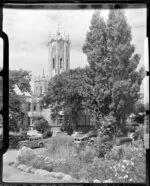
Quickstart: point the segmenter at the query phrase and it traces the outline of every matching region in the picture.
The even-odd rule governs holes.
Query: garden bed
[[[82,149],[78,148],[74,145],[72,137],[58,137],[52,139],[50,143],[46,147],[46,151],[41,155],[37,154],[32,150],[28,148],[24,148],[19,151],[17,155],[17,160],[18,166],[23,164],[26,166],[26,170],[30,171],[30,168],[37,169],[36,173],[43,172],[40,174],[52,176],[60,175],[58,177],[63,180],[65,176],[69,179],[87,182],[98,182],[103,183],[107,181],[110,182],[145,182],[146,168],[145,150],[142,145],[138,142],[133,142],[133,144],[128,146],[123,145],[121,146],[115,146],[110,150],[106,152],[104,157],[99,157],[99,150],[101,150],[101,147],[97,148],[98,147],[90,147],[86,146]]]

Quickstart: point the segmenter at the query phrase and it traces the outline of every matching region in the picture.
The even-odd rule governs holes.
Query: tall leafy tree
[[[86,39],[85,43],[83,47],[83,52],[87,55],[87,59],[90,66],[86,68],[86,87],[87,105],[90,109],[96,118],[96,122],[100,120],[100,115],[104,116],[108,114],[109,112],[109,105],[111,101],[110,86],[111,82],[110,78],[109,69],[110,68],[107,53],[107,28],[105,23],[103,19],[100,15],[100,11],[95,11],[91,20],[91,24],[89,32],[87,32]]]
[[[9,122],[10,130],[18,130],[18,128],[20,128],[23,123],[23,120],[25,116],[25,114],[22,108],[22,101],[26,101],[24,100],[22,100],[20,96],[15,92],[15,87],[17,86],[20,90],[23,93],[27,92],[31,92],[30,82],[31,78],[30,72],[21,69],[19,70],[10,70],[9,73]]]
[[[112,90],[112,102],[110,106],[111,111],[113,111],[114,115],[116,118],[119,127],[124,128],[124,126],[126,119],[133,110],[134,109],[134,105],[138,100],[140,97],[140,88],[142,81],[144,77],[144,69],[142,68],[141,67],[138,71],[137,69],[140,59],[140,55],[135,53],[135,46],[131,43],[132,41],[131,29],[127,21],[124,10],[117,10],[111,9],[109,13],[109,15],[107,23],[107,37],[108,60],[110,61],[111,65],[111,77],[113,81],[112,87],[111,92]]]
[[[84,93],[83,89],[84,79],[84,69],[83,69],[78,68],[73,70],[67,71],[55,76],[49,83],[48,90],[42,101],[43,105],[46,107],[50,106],[52,111],[52,117],[55,117],[60,113],[58,112],[63,110],[66,113],[70,114],[73,126],[73,127],[76,131],[77,123],[78,114],[83,107]]]
[[[123,130],[126,119],[131,112],[133,111],[135,102],[139,99],[140,93],[140,87],[144,76],[144,72],[143,68],[137,69],[140,60],[140,56],[135,53],[135,48],[133,44],[131,44],[132,40],[131,29],[127,21],[124,10],[111,9],[109,13],[107,24],[104,21],[100,15],[100,11],[96,11],[93,15],[91,22],[90,30],[87,34],[85,43],[83,47],[83,52],[87,55],[87,59],[89,63],[89,67],[87,69],[86,87],[87,91],[87,97],[88,103],[92,111],[94,111],[97,118],[96,120],[100,120],[100,116],[104,117],[110,113],[116,118],[117,126]]]

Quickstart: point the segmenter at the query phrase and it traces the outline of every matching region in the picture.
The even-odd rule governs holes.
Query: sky
[[[79,67],[83,67],[88,64],[87,61],[86,55],[82,53],[82,48],[84,44],[87,31],[89,30],[90,22],[94,9],[76,10],[48,10],[9,9],[4,8],[3,13],[3,26],[4,32],[8,34],[9,40],[9,57],[10,69],[22,69],[31,71],[33,75],[41,75],[44,67],[46,76],[48,73],[48,49],[47,44],[50,33],[55,34],[59,25],[61,31],[69,35],[71,44],[70,47],[70,67],[73,68]],[[146,37],[146,8],[144,9],[126,9],[125,12],[129,25],[130,23],[132,34],[132,41],[134,44],[136,49],[135,52],[141,55],[140,65],[142,66],[144,63],[144,40]],[[107,20],[108,13],[108,9],[101,10],[101,14],[104,18],[104,20]],[[2,65],[2,52],[0,52],[0,65],[1,67]],[[1,51],[2,41],[0,39],[0,50]]]

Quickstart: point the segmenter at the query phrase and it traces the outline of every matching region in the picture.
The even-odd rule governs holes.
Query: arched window
[[[60,58],[60,68],[63,68],[63,65],[62,58]]]
[[[55,59],[53,57],[53,69],[55,69]]]

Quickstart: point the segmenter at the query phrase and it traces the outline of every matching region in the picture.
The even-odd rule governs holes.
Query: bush
[[[144,144],[144,130],[143,126],[139,126],[139,128],[138,126],[133,136],[134,140],[138,140],[139,139],[143,141]]]
[[[80,177],[85,179],[89,181],[87,182],[93,182],[94,179],[97,179],[101,181],[102,182],[106,180],[114,178],[113,177],[113,172],[110,168],[111,165],[112,167],[115,163],[115,161],[109,160],[106,161],[104,158],[101,158],[95,157],[91,163],[86,164],[83,166],[82,167],[79,171]]]
[[[145,177],[146,171],[145,173],[146,167],[145,168],[146,162],[146,154],[145,149],[140,145],[142,144],[135,142],[137,143],[133,143],[133,145],[126,146],[124,145],[117,147],[115,146],[110,152],[109,151],[105,157],[105,160],[113,161],[117,161],[115,165],[110,167],[110,169],[112,169],[114,173],[113,176],[113,181],[116,182],[143,182],[145,181]]]
[[[105,154],[109,151],[110,151],[113,146],[113,142],[108,135],[105,135],[97,138],[97,142],[96,146],[98,157],[100,157],[100,158],[105,156]]]
[[[72,135],[73,133],[73,127],[69,125],[65,125],[65,126],[61,128],[61,131],[64,132],[64,131],[68,133],[68,135]]]
[[[49,154],[54,154],[58,152],[59,152],[59,151],[64,149],[66,151],[68,147],[72,147],[74,144],[74,139],[72,137],[68,136],[56,136],[58,137],[51,138],[50,142],[47,144],[46,143],[47,151]]]
[[[34,128],[38,131],[42,133],[43,133],[48,130],[49,126],[48,121],[43,118],[38,118],[40,119],[35,120],[34,124]]]
[[[48,157],[46,157],[42,155],[39,155],[37,156],[32,160],[31,165],[35,168],[39,169],[43,169],[51,172],[51,170],[52,172],[54,168],[54,164],[53,159],[52,159]]]
[[[121,147],[123,146],[114,146],[111,150],[110,152],[109,150],[105,156],[106,159],[111,160],[117,161],[117,162],[123,157],[124,153],[124,148]]]
[[[87,163],[93,162],[92,161],[93,159],[96,155],[96,150],[94,148],[87,146],[86,147],[86,148],[80,152],[79,156],[82,162]]]
[[[38,155],[31,149],[27,147],[24,147],[22,148],[18,151],[16,159],[18,163],[23,164],[30,165],[32,160]]]

